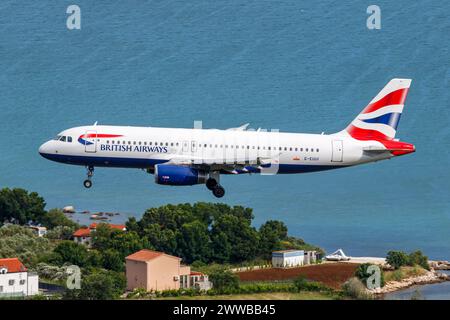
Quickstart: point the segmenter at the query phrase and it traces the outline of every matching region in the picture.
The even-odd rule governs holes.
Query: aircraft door
[[[332,143],[332,157],[331,161],[334,162],[342,162],[343,160],[343,141],[341,140],[333,140]]]
[[[90,153],[95,153],[97,148],[97,131],[86,131],[86,132],[83,139],[84,141],[85,148],[85,152]]]

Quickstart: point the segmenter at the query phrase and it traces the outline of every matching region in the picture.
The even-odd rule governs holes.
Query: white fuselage
[[[244,130],[192,129],[113,126],[94,125],[68,129],[58,134],[59,140],[51,140],[42,145],[39,150],[42,156],[54,161],[70,164],[87,166],[137,168],[152,169],[155,164],[168,163],[175,160],[182,164],[208,165],[213,167],[222,163],[240,165],[245,169],[221,173],[237,173],[260,172],[261,167],[269,166],[276,167],[275,173],[297,173],[326,170],[391,158],[392,153],[366,153],[364,148],[376,146],[383,149],[382,143],[375,141],[361,141],[344,134],[336,134],[330,135],[271,132]]]

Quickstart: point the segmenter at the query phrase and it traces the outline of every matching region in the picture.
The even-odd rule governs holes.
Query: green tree
[[[67,226],[57,226],[50,230],[48,230],[47,234],[44,236],[48,239],[57,240],[70,240],[75,230],[75,228]]]
[[[259,240],[258,233],[250,224],[247,219],[237,216],[228,214],[219,217],[213,224],[211,232],[213,241],[212,246],[214,252],[214,256],[217,257],[218,250],[221,250],[227,244],[223,243],[218,243],[217,240],[228,241],[232,249],[229,256],[230,262],[239,262],[252,259],[256,257],[259,251],[258,248],[258,244]]]
[[[54,228],[58,226],[66,226],[74,229],[79,227],[79,225],[73,221],[64,214],[62,210],[58,209],[52,209],[40,217],[39,222],[46,227],[50,229]]]
[[[0,191],[0,223],[7,221],[13,222],[12,221],[24,224],[31,220],[38,221],[45,215],[45,200],[35,192],[28,193],[26,190],[18,188],[13,189],[5,188]]]
[[[288,231],[287,227],[283,222],[274,220],[270,220],[265,223],[259,228],[260,246],[261,253],[265,258],[269,258],[273,250],[280,249],[280,241],[287,239],[287,231]]]
[[[223,268],[212,271],[209,275],[209,279],[213,284],[214,289],[218,291],[221,291],[225,289],[235,289],[239,288],[239,279],[237,275],[228,270],[222,269]]]
[[[85,267],[89,265],[89,253],[86,247],[83,245],[78,244],[72,241],[63,241],[58,244],[54,250],[50,261],[56,264],[61,265],[67,263],[73,264],[81,267]]]
[[[422,267],[427,270],[431,270],[430,269],[428,262],[428,257],[423,254],[420,250],[416,250],[418,251],[411,252],[408,257],[409,262],[407,263],[412,266],[417,265],[418,265]]]
[[[360,265],[359,265],[355,272],[356,277],[359,278],[366,287],[368,287],[367,280],[368,282],[369,277],[373,276],[373,274],[368,272],[368,268],[374,264],[369,263],[365,263]],[[380,273],[380,286],[382,287],[385,285],[384,274],[383,270],[379,267]]]
[[[191,263],[196,260],[200,261],[207,262],[210,257],[211,253],[210,248],[210,242],[208,230],[208,226],[198,220],[193,222],[182,224],[179,242],[179,254],[187,263]]]
[[[17,225],[5,225],[0,228],[0,258],[5,258],[18,257],[24,264],[28,266],[36,264],[45,256],[51,254],[53,247],[48,239],[35,235],[29,228]]]
[[[409,261],[409,257],[408,256],[405,252],[401,251],[389,251],[386,258],[386,262],[390,265],[395,269],[397,269],[401,267],[402,266],[408,265]]]
[[[97,227],[95,232],[92,233],[93,244],[93,248],[103,252],[107,250],[112,250],[117,252],[119,258],[123,261],[125,257],[135,252],[145,248],[150,249],[152,248],[148,242],[146,238],[142,238],[134,231],[129,231],[125,232],[116,229],[112,229],[109,225],[104,223],[100,223]]]
[[[81,289],[77,290],[66,290],[63,296],[64,299],[100,300],[110,300],[119,298],[124,292],[126,287],[126,280],[124,275],[125,274],[111,271],[95,270],[92,273],[82,276]]]
[[[119,272],[124,270],[124,261],[120,254],[116,251],[112,249],[108,249],[101,253],[101,260],[103,268],[104,268],[108,270],[119,271]]]

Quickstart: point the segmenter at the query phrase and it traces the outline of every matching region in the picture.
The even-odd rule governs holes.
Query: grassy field
[[[228,295],[206,296],[186,296],[178,297],[158,298],[158,300],[331,300],[339,298],[329,294],[317,292],[304,292],[294,293],[278,292],[276,293],[266,293],[244,294]]]
[[[406,278],[419,276],[423,275],[428,271],[423,268],[419,266],[402,266],[404,267],[400,267],[398,270],[390,271],[385,271],[384,277],[386,282],[393,281],[399,281]]]

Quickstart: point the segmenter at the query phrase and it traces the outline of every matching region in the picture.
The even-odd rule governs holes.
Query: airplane
[[[415,152],[415,145],[394,138],[412,79],[392,79],[370,102],[356,118],[342,131],[332,134],[285,133],[281,132],[248,129],[248,123],[240,127],[223,130],[215,129],[202,129],[117,126],[98,125],[84,126],[67,129],[58,134],[55,138],[42,144],[39,149],[40,155],[47,159],[66,164],[85,166],[87,170],[87,178],[83,183],[85,188],[91,188],[94,167],[140,168],[153,175],[156,183],[163,185],[181,186],[203,184],[218,198],[223,197],[226,191],[220,183],[220,174],[291,174],[322,171],[341,168],[388,159]]]

